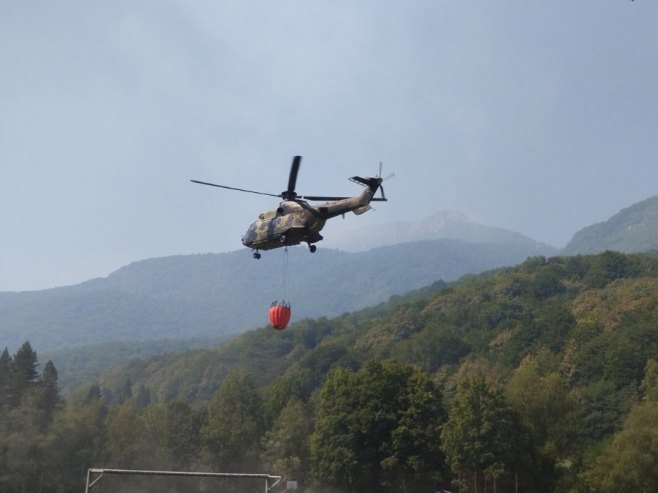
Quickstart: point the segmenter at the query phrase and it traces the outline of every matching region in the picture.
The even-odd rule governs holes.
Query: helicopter
[[[387,201],[382,184],[384,180],[381,176],[367,177],[354,176],[349,179],[365,188],[361,193],[352,197],[306,196],[297,195],[295,188],[302,157],[294,155],[290,171],[287,189],[279,194],[274,194],[216,184],[197,180],[189,180],[194,183],[238,191],[283,198],[276,209],[261,213],[248,229],[242,238],[243,245],[253,250],[253,258],[257,259],[261,258],[260,250],[267,250],[299,244],[303,242],[307,243],[311,253],[316,251],[316,243],[324,239],[320,232],[328,219],[342,215],[350,211],[357,215],[363,214],[371,209],[370,201]],[[320,206],[311,206],[308,201],[325,201]],[[374,197],[379,189],[382,197]],[[381,162],[379,175],[381,175]]]

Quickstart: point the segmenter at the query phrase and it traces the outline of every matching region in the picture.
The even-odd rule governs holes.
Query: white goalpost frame
[[[90,468],[87,473],[87,477],[85,493],[90,493],[90,488],[94,487],[102,478],[105,475],[127,475],[150,476],[200,477],[215,478],[254,479],[263,479],[265,483],[264,493],[269,493],[270,490],[280,482],[282,476],[275,476],[267,474],[252,474],[230,473],[196,472],[170,471],[158,471],[140,470],[118,469]]]

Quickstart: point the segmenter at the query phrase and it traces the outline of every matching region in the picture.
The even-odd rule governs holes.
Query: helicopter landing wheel
[[[311,253],[314,253],[315,252],[317,248],[316,245],[309,245],[309,249]]]
[[[260,253],[256,251],[257,252],[253,252],[253,258],[255,259],[259,259],[261,258],[261,254]]]

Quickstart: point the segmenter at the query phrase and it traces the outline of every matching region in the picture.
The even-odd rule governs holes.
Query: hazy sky
[[[235,1],[25,1],[0,2],[0,290],[30,290],[70,284],[105,275],[132,261],[158,256],[238,250],[241,236],[260,211],[277,206],[276,199],[192,185],[189,178],[278,193],[285,188],[292,155],[304,155],[297,186],[298,193],[341,195],[360,191],[346,177],[376,173],[379,161],[398,175],[385,185],[389,202],[360,217],[351,215],[328,224],[322,248],[331,246],[330,237],[356,225],[423,218],[439,210],[459,209],[483,224],[508,228],[561,248],[579,228],[607,219],[622,208],[658,193],[658,3],[654,0],[619,0]]]

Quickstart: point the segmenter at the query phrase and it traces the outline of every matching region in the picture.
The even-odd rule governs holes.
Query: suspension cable
[[[282,267],[281,282],[280,287],[280,291],[282,298],[283,303],[286,303],[286,299],[288,298],[288,270],[289,256],[288,249],[287,245],[284,249]]]

